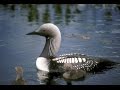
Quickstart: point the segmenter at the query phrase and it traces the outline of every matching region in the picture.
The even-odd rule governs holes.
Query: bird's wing
[[[99,58],[95,57],[92,57],[77,53],[72,53],[74,54],[68,54],[60,55],[60,57],[52,59],[54,60],[52,61],[55,61],[60,64],[64,64],[64,67],[71,68],[72,69],[81,70],[81,69],[85,71],[89,72],[93,71],[91,72],[98,72],[104,70],[102,69],[106,69],[111,68],[109,67],[115,64],[115,63],[106,59]]]

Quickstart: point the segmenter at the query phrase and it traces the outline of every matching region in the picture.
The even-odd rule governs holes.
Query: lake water
[[[24,70],[24,78],[27,82],[28,85],[39,85],[40,83],[38,79],[37,74],[35,63],[36,59],[40,54],[44,46],[45,40],[45,38],[36,36],[31,36],[25,35],[28,33],[35,30],[41,25],[44,23],[51,22],[57,25],[60,29],[62,36],[62,40],[61,47],[58,54],[77,52],[92,56],[102,57],[110,59],[112,61],[120,63],[120,10],[114,4],[112,5],[104,5],[100,4],[96,5],[92,4],[70,4],[66,5],[66,4],[61,5],[51,4],[13,4],[15,5],[11,4],[2,5],[1,3],[0,8],[0,62],[1,60],[0,67],[0,84],[3,85],[11,85],[12,83],[16,78],[16,74],[15,67],[18,66],[22,66]],[[94,74],[82,81],[71,81],[72,85],[112,85],[116,84],[119,85],[120,83],[120,66],[118,65],[114,68],[99,74]],[[54,81],[56,85],[66,85],[65,79],[61,78],[56,78],[52,81]]]

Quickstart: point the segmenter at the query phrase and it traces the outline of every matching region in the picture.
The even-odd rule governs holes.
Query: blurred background
[[[60,49],[58,55],[60,54],[69,53],[82,53],[91,56],[95,56],[100,57],[107,58],[112,61],[119,62],[120,64],[120,4],[0,4],[0,85],[12,85],[12,82],[14,82],[16,78],[16,74],[15,67],[18,66],[22,66],[24,70],[23,76],[26,81],[28,85],[37,85],[41,84],[37,77],[37,73],[35,63],[36,59],[40,54],[44,46],[45,42],[45,38],[37,36],[27,36],[26,34],[37,29],[42,24],[50,22],[56,24],[59,28],[61,32],[62,36],[61,48]],[[116,84],[119,85],[120,83],[120,66],[116,66],[116,68],[114,68],[108,71],[106,71],[102,73],[93,75],[82,81],[72,81],[72,85],[112,85]],[[52,81],[56,82],[53,84],[60,85],[66,85],[66,83],[63,78],[56,78]]]

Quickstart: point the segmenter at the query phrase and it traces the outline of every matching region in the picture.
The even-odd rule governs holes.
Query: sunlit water
[[[43,48],[45,41],[46,40],[42,37],[36,36],[27,36],[26,34],[37,29],[40,25],[44,23],[51,22],[57,25],[60,29],[62,36],[62,42],[60,50],[58,54],[77,52],[92,56],[102,57],[110,59],[111,61],[120,62],[120,12],[116,5],[110,5],[112,6],[106,5],[80,5],[76,4],[70,5],[50,5],[52,4],[46,5],[27,5],[23,4],[25,5],[20,4],[16,5],[8,4],[10,5],[0,5],[0,62],[0,84],[7,84],[11,85],[16,78],[15,66],[22,66],[24,70],[24,78],[27,82],[27,84],[34,85],[39,85],[40,81],[38,80],[36,68],[35,63],[36,59],[40,54]],[[74,85],[95,85],[104,84],[102,85],[108,84],[106,85],[113,84],[120,84],[120,66],[116,66],[116,67],[112,69],[99,74],[92,75],[88,77],[85,80],[81,81],[72,81],[71,83]],[[66,85],[66,83],[63,78],[56,78],[52,80],[58,85]]]

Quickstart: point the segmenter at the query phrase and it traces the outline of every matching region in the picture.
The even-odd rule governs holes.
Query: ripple
[[[99,24],[95,24],[98,26],[106,25],[103,23],[97,23]]]
[[[120,19],[116,19],[115,21],[120,21]]]
[[[97,20],[97,22],[103,22],[103,20]]]
[[[95,31],[95,33],[105,33],[105,31]]]
[[[111,25],[115,25],[119,26],[120,24],[120,23],[114,23]]]
[[[0,47],[4,47],[6,45],[4,44],[2,45],[0,45]]]
[[[120,47],[114,47],[106,46],[102,46],[105,48],[114,49],[112,48],[116,49],[114,48],[120,48]]]
[[[0,40],[0,42],[3,42],[5,40]]]
[[[111,52],[115,54],[118,52],[113,51],[115,52]]]
[[[114,34],[120,33],[120,29],[115,29],[110,32]]]
[[[88,40],[92,38],[88,35],[76,34],[68,34],[70,35],[65,35],[65,37],[72,38],[80,38],[78,39]]]
[[[6,45],[7,44],[3,41],[5,40],[0,40],[0,47],[2,47]]]

